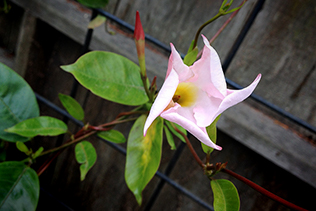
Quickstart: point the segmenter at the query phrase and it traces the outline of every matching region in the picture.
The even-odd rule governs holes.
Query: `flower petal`
[[[152,106],[148,117],[145,123],[144,130],[144,135],[146,135],[147,130],[152,123],[163,111],[168,105],[172,99],[173,96],[179,83],[179,77],[177,73],[173,70],[172,69],[169,75],[166,79],[162,87],[157,96],[155,101]]]
[[[253,82],[247,87],[240,90],[228,90],[227,92],[228,94],[222,102],[217,111],[217,112],[216,116],[220,114],[228,108],[239,103],[249,97],[254,90],[258,84],[261,78],[261,74],[259,74]]]
[[[213,97],[209,97],[207,93],[203,91],[200,91],[195,105],[193,110],[196,123],[199,127],[206,127],[210,125],[215,119],[217,116],[217,112],[218,108],[222,101],[221,99]]]
[[[176,104],[176,106],[169,109],[168,110],[161,113],[161,117],[165,119],[175,123],[181,126],[188,131],[193,135],[199,140],[206,145],[218,150],[221,150],[222,148],[211,141],[207,133],[206,132],[205,128],[201,128],[199,127],[193,122],[182,116],[177,113],[177,109],[181,106],[178,104]]]
[[[166,76],[167,78],[173,68],[178,74],[180,82],[182,82],[192,77],[193,77],[194,74],[193,73],[188,66],[184,64],[182,59],[180,55],[177,51],[172,43],[170,44],[171,48],[171,54],[169,58],[168,68]]]
[[[219,57],[215,50],[210,45],[207,39],[202,35],[205,45],[203,49],[202,57],[196,62],[191,66],[191,70],[194,72],[195,76],[190,81],[194,83],[207,92],[211,96],[223,99],[226,96],[227,90],[226,82]]]

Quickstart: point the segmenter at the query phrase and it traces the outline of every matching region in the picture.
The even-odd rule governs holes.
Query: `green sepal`
[[[168,142],[169,146],[170,144],[171,150],[175,150],[176,148],[173,136],[172,134],[166,125],[163,126],[165,132],[166,138]]]
[[[183,62],[188,66],[190,66],[196,61],[198,53],[198,48],[196,47],[187,54],[186,55],[184,58]]]
[[[219,119],[220,119],[221,113],[220,115],[216,117],[214,121],[207,127],[206,126],[206,130],[208,134],[208,135],[213,143],[216,144],[217,138],[217,130],[216,125]],[[201,142],[201,145],[203,150],[206,154],[210,154],[214,149],[206,145]]]
[[[185,138],[174,129],[173,124],[176,127],[182,132],[186,135],[187,135],[187,131],[179,125],[175,123],[172,123],[166,120],[165,123],[170,131],[182,141],[185,143],[186,143]]]

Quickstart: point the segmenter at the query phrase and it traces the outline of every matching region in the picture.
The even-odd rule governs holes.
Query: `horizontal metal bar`
[[[213,210],[213,208],[201,199],[174,181],[164,174],[158,171],[157,170],[156,175],[157,176],[164,180],[178,190],[202,206],[210,210]],[[79,121],[71,116],[68,112],[60,108],[48,100],[36,93],[35,93],[37,100],[46,105],[55,111],[65,116],[79,126],[83,127],[85,125],[80,121]],[[123,154],[124,155],[126,155],[126,149],[112,142],[110,142],[100,137],[98,137],[98,138],[106,143],[116,150]]]
[[[249,96],[252,98],[263,105],[276,112],[295,123],[308,130],[311,132],[316,134],[316,128],[305,121],[286,111],[277,106],[263,98],[257,95],[252,94],[254,95]],[[131,25],[122,20],[115,16],[101,9],[95,9],[99,14],[103,15],[107,18],[125,28],[132,32],[134,31],[134,26]],[[146,40],[150,41],[158,47],[166,51],[167,52],[171,52],[171,51],[170,47],[169,47],[163,43],[149,35],[145,34],[145,36]],[[243,87],[234,82],[226,78],[227,83],[231,86],[238,89],[242,88]],[[257,4],[256,11],[257,13],[260,10],[264,2],[264,0],[260,0]],[[238,41],[238,47],[243,39],[242,37],[237,39]],[[224,61],[224,68],[228,67],[229,62]],[[245,36],[246,34],[244,31],[241,35],[241,36]],[[249,29],[251,25],[247,25],[248,30]],[[234,48],[235,54],[237,50]],[[228,60],[232,59],[229,56]],[[249,21],[252,23],[253,21],[254,20]],[[183,58],[183,53],[182,56]]]

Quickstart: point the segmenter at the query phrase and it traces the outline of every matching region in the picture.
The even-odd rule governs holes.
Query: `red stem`
[[[230,175],[243,182],[257,191],[280,203],[292,209],[300,211],[307,211],[307,210],[296,205],[287,201],[280,197],[272,193],[258,185],[242,176],[232,171],[225,168],[221,170]]]

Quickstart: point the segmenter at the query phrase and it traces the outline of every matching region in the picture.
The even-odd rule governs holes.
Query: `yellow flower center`
[[[183,107],[189,107],[193,105],[196,101],[198,89],[193,83],[188,82],[184,82],[179,84],[172,99],[174,103],[175,101]]]

